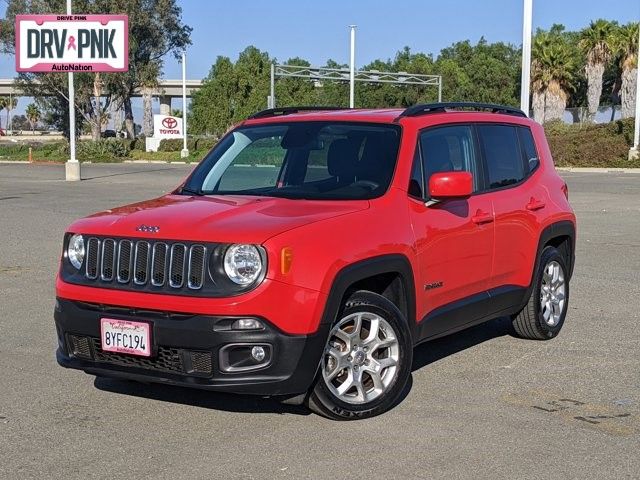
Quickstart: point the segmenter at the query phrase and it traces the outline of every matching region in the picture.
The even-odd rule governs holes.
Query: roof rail
[[[398,118],[405,117],[411,117],[423,115],[431,113],[440,113],[448,111],[450,109],[458,110],[467,109],[478,111],[487,110],[493,113],[499,113],[527,117],[523,111],[514,107],[495,104],[468,102],[450,102],[446,103],[442,103],[420,104],[409,107],[402,112]]]
[[[257,112],[252,115],[247,118],[249,119],[254,119],[286,115],[294,113],[303,112],[334,110],[345,110],[345,107],[327,106],[296,106],[292,107],[287,107],[273,108],[264,110]]]

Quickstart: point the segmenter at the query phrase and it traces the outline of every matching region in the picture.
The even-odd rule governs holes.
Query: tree
[[[594,122],[600,102],[600,98],[602,94],[603,76],[606,65],[610,62],[612,54],[613,33],[616,23],[601,19],[590,22],[590,25],[581,32],[579,45],[586,54],[587,61],[585,70],[588,84],[587,98],[589,119]]]
[[[26,108],[25,113],[31,127],[32,132],[33,132],[37,123],[41,117],[41,113],[37,106],[33,103],[30,103]]]
[[[194,93],[190,107],[191,113],[189,120],[190,130],[195,133],[221,136],[231,124],[234,115],[235,97],[237,90],[237,85],[233,63],[228,57],[218,56],[215,63],[211,68],[208,75],[203,81],[202,87]]]
[[[176,109],[174,109],[170,112],[171,116],[182,118],[182,110]]]
[[[9,98],[4,96],[0,96],[0,112],[7,107],[9,100]],[[2,128],[2,120],[0,116],[0,131]]]
[[[1,97],[0,102],[0,111],[5,108],[6,112],[6,118],[5,125],[7,129],[13,128],[13,122],[10,123],[10,115],[11,111],[15,109],[18,103],[18,97],[14,96],[8,96],[4,97]]]
[[[30,128],[30,124],[26,116],[27,115],[15,115],[12,119],[12,128],[19,131],[28,128]]]
[[[620,27],[615,31],[613,45],[621,72],[621,84],[620,88],[621,110],[621,114],[622,118],[626,118],[633,117],[635,113],[636,93],[636,88],[638,61],[638,35],[639,23],[630,23]]]
[[[573,89],[574,69],[573,58],[571,50],[565,39],[556,33],[537,30],[532,45],[532,75],[531,75],[534,118],[537,122],[542,123],[552,120],[562,120],[569,96],[569,92]]]

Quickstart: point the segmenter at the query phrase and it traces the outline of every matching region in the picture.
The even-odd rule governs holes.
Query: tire
[[[407,384],[411,371],[413,347],[406,319],[394,304],[380,295],[366,291],[357,291],[345,303],[329,334],[316,379],[307,400],[308,407],[316,413],[334,420],[349,420],[369,418],[381,414],[395,406]]]
[[[563,326],[568,308],[569,294],[569,277],[565,259],[556,248],[549,246],[544,248],[539,260],[539,267],[533,280],[533,289],[526,306],[516,315],[512,316],[512,324],[516,334],[522,338],[540,340],[548,340],[557,336]]]

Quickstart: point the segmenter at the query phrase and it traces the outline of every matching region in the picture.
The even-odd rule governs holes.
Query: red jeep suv
[[[555,337],[562,327],[568,307],[569,283],[574,265],[575,217],[568,201],[568,187],[556,172],[542,127],[514,108],[488,104],[438,103],[399,109],[360,110],[308,107],[271,109],[255,114],[225,135],[175,191],[156,199],[103,211],[73,223],[66,232],[56,290],[57,362],[96,375],[215,390],[303,400],[316,412],[337,419],[363,418],[382,413],[397,403],[411,373],[413,346],[501,316],[511,316],[515,333],[524,338],[544,340]]]

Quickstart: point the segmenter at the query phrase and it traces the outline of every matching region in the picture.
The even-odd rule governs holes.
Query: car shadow
[[[423,343],[415,348],[413,358],[412,372],[418,370],[428,365],[489,340],[506,335],[514,335],[510,317],[499,317],[489,321],[453,334]]]
[[[150,383],[146,383],[105,377],[95,377],[94,386],[99,390],[117,394],[134,396],[148,399],[185,405],[206,409],[244,413],[267,413],[305,415],[312,413],[302,405],[293,405],[282,403],[281,399],[273,398],[268,398],[252,395],[229,394],[181,387]]]
[[[150,383],[145,383],[106,377],[95,377],[94,386],[101,391],[132,396],[214,410],[242,413],[260,413],[304,415],[312,413],[303,405],[283,403],[281,398],[272,398],[249,395],[231,394]],[[414,349],[412,372],[413,372],[447,357],[497,337],[514,334],[509,317],[501,317],[451,335],[423,343]],[[402,403],[409,394],[413,385],[413,375],[411,375],[399,398],[394,402],[393,409]]]

